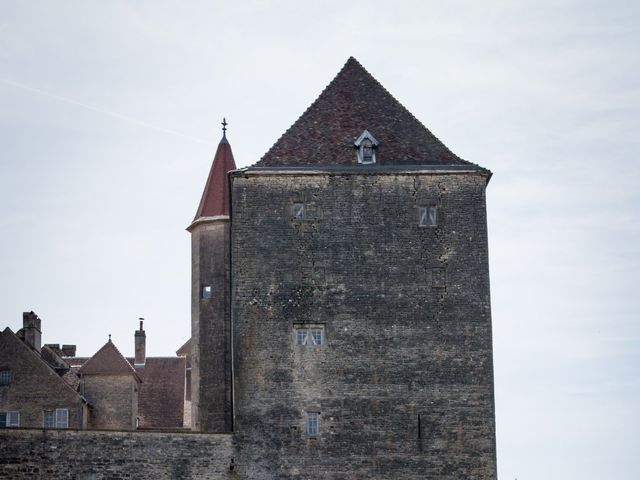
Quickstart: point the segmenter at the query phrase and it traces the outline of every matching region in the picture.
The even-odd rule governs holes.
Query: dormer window
[[[358,138],[355,142],[354,146],[357,148],[357,161],[361,164],[372,164],[376,163],[376,150],[378,146],[378,141],[366,129]]]

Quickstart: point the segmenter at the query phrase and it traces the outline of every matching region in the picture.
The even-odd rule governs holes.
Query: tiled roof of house
[[[143,380],[139,388],[138,407],[139,427],[144,428],[179,428],[183,426],[185,385],[185,376],[186,362],[184,357],[147,357],[144,366],[136,367],[136,371]]]
[[[315,101],[255,165],[256,167],[343,165],[357,165],[355,142],[366,129],[379,143],[376,153],[376,165],[463,165],[478,168],[474,164],[463,160],[453,153],[401,104],[351,56],[342,69]]]
[[[87,374],[106,374],[129,373],[133,375],[139,380],[140,379],[136,371],[126,359],[122,355],[110,339],[105,345],[101,348],[88,360],[78,369],[78,374],[84,375]]]
[[[236,169],[236,167],[231,147],[225,135],[223,137],[218,145],[210,171],[194,221],[202,217],[212,217],[222,215],[229,216],[229,193],[227,177],[228,172]]]
[[[191,356],[192,343],[192,339],[190,337],[176,352],[177,357],[178,356]]]

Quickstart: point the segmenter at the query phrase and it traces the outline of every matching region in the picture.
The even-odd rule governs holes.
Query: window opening
[[[433,206],[427,207],[419,207],[418,212],[418,222],[419,226],[424,227],[433,227],[437,226],[437,207]]]
[[[208,285],[202,287],[202,298],[204,299],[208,299],[212,298],[212,286]]]
[[[297,220],[301,220],[305,218],[305,205],[302,203],[293,203],[292,208],[292,214],[293,218]]]
[[[320,416],[319,412],[307,412],[307,423],[306,427],[307,435],[312,436],[318,436],[320,427],[319,422],[319,416]]]
[[[12,379],[11,370],[3,370],[1,371],[0,372],[0,386],[6,385],[10,384]]]
[[[7,412],[0,412],[0,427],[20,427],[20,411],[9,411]]]
[[[323,328],[296,328],[295,334],[296,344],[298,346],[320,346],[324,344],[324,337]]]
[[[357,154],[356,154],[358,163],[363,164],[372,164],[376,163],[376,151],[379,143],[373,136],[373,135],[365,129],[355,142],[354,145],[357,150]]]

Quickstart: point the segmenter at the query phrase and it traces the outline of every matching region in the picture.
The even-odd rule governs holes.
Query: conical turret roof
[[[401,104],[354,58],[350,57],[342,69],[315,101],[254,166],[259,167],[349,165],[357,164],[354,143],[366,129],[379,142],[376,163],[380,165],[473,165],[455,155]]]
[[[224,215],[229,216],[229,194],[227,176],[228,172],[236,169],[235,163],[231,147],[226,137],[223,133],[223,137],[218,145],[210,171],[194,221],[204,217],[212,217]]]

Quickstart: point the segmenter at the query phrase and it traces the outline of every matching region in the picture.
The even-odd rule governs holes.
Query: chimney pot
[[[23,319],[24,341],[27,345],[38,352],[41,352],[41,321],[37,315],[32,311],[27,312],[23,312]]]
[[[135,354],[134,365],[144,365],[146,361],[146,334],[143,328],[143,320],[144,319],[140,318],[140,329],[135,331],[134,337],[135,347]]]

